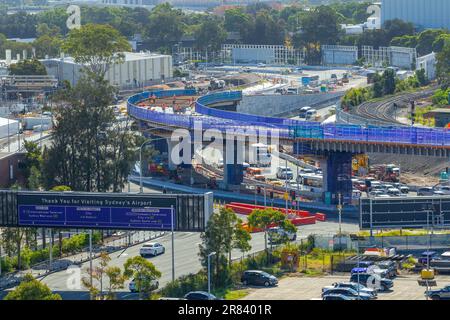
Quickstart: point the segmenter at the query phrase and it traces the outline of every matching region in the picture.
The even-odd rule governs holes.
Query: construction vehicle
[[[373,166],[370,171],[370,173],[373,173],[376,179],[381,181],[388,182],[395,182],[393,183],[399,182],[400,172],[400,168],[393,164],[389,164],[387,165],[381,165]]]
[[[211,78],[209,86],[208,85],[208,90],[215,90],[224,89],[226,84],[224,80],[219,80],[215,78]]]
[[[365,176],[369,170],[369,156],[365,154],[358,154],[353,157],[352,162],[352,168],[353,176]]]

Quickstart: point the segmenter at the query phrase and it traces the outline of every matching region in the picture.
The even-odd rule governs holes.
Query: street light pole
[[[175,281],[175,262],[174,243],[174,208],[172,205],[171,210],[171,237],[172,255],[172,281]]]
[[[210,266],[211,262],[210,264],[211,257],[215,255],[217,253],[215,252],[210,252],[212,253],[208,254],[207,258],[208,262],[208,298],[209,300],[209,296],[211,291],[211,280],[210,282],[211,274]]]

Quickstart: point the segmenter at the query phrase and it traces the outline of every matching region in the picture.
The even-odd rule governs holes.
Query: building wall
[[[382,6],[381,11],[382,23],[388,20],[396,19],[397,18],[409,22],[411,22],[420,29],[437,28],[446,28],[450,29],[450,0],[382,0]]]
[[[18,163],[24,158],[24,154],[20,153],[10,154],[11,155],[0,156],[0,188],[6,188],[11,186],[14,182],[19,181],[23,182],[23,178],[18,168]]]
[[[358,48],[351,46],[340,46],[324,45],[322,48],[322,57],[324,65],[353,65],[358,59]]]
[[[417,60],[417,64],[416,69],[421,70],[419,69],[424,69],[426,75],[429,80],[434,80],[436,77],[436,55],[435,53],[431,53],[431,54],[420,57]]]
[[[105,78],[113,85],[123,88],[131,86],[140,86],[144,83],[147,83],[156,80],[168,79],[172,77],[173,71],[172,60],[172,56],[150,56],[137,59],[127,60],[120,64],[112,65],[105,74]],[[73,87],[81,76],[81,66],[67,61],[63,61],[55,59],[42,61],[46,68],[49,75],[54,75],[60,81],[66,80],[70,82]]]

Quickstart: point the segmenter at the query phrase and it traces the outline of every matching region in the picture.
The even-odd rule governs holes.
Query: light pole
[[[174,213],[174,208],[172,205],[171,210],[171,239],[172,253],[171,251],[172,259],[172,282],[176,281],[175,280],[175,261],[174,242],[174,217],[175,211]]]
[[[211,275],[210,266],[211,262],[210,264],[211,257],[215,255],[216,253],[217,252],[213,252],[209,253],[207,257],[208,263],[208,300],[209,298],[209,297],[211,289],[211,280],[210,282]]]
[[[140,173],[140,193],[143,193],[143,175],[142,156],[142,152],[145,145],[151,142],[159,140],[163,140],[167,138],[155,138],[153,139],[149,139],[143,142],[140,147],[139,150],[140,150],[139,157],[140,165],[139,163],[140,170],[139,175]]]

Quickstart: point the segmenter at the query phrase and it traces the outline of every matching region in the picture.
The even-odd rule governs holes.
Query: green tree
[[[184,33],[185,27],[183,22],[184,14],[182,10],[173,8],[169,3],[165,3],[157,5],[153,8],[150,14],[148,23],[145,27],[145,35],[150,44],[152,49],[157,49],[162,47],[169,48],[174,44],[179,42]]]
[[[249,35],[252,31],[254,27],[254,22],[252,18],[249,14],[245,13],[242,8],[234,8],[225,11],[224,20],[224,28],[229,32],[238,32],[245,43],[249,43],[250,40]]]
[[[400,36],[410,35],[410,36],[414,34],[414,26],[412,23],[403,21],[399,19],[392,19],[394,20],[389,20],[384,22],[383,29],[385,30],[386,34],[387,41],[389,44],[393,38],[397,37],[402,37]]]
[[[132,50],[130,45],[125,37],[124,37],[115,29],[108,25],[87,24],[80,28],[71,30],[63,44],[62,49],[73,57],[75,61],[84,65],[84,69],[102,79],[107,71],[109,66],[113,64],[120,63],[124,58],[123,52]]]
[[[43,283],[33,278],[32,274],[27,274],[19,285],[15,289],[11,291],[5,296],[4,300],[62,300],[60,294],[53,294],[49,287]]]
[[[425,86],[429,83],[429,79],[427,77],[426,73],[424,69],[420,69],[415,72],[415,75],[420,85],[421,86]]]
[[[51,57],[56,57],[59,55],[61,47],[62,41],[62,39],[58,36],[52,36],[45,34],[37,38],[33,43],[33,45],[36,51],[36,56],[39,58],[45,58],[46,56]]]
[[[117,298],[116,293],[117,290],[125,288],[124,287],[124,285],[126,278],[122,271],[119,267],[107,267],[105,270],[105,274],[108,280],[109,286],[108,284],[108,289],[107,298],[110,300],[114,300]]]
[[[232,248],[240,250],[243,256],[244,256],[245,252],[246,252],[250,251],[252,247],[250,243],[251,238],[251,234],[243,227],[242,222],[239,218],[235,226],[235,231],[234,231]]]
[[[209,18],[200,25],[198,30],[196,34],[196,43],[199,49],[206,49],[214,51],[220,50],[222,44],[226,38],[226,33],[221,24],[217,19]]]
[[[161,277],[161,273],[151,262],[140,256],[136,256],[127,260],[124,265],[124,275],[128,278],[133,278],[135,282],[136,289],[139,293],[140,300],[145,296],[149,296],[154,289],[153,282]]]
[[[389,95],[395,93],[396,87],[396,75],[394,70],[392,69],[386,69],[383,74],[382,79],[383,87],[383,91],[384,95]]]
[[[45,67],[39,60],[35,59],[28,59],[26,60],[22,60],[16,63],[9,66],[9,71],[11,75],[47,75],[47,73]]]
[[[89,275],[92,274],[93,283],[90,282],[90,277],[84,277],[82,280],[83,285],[88,288],[91,294],[91,299],[103,299],[103,293],[104,277],[106,276],[106,272],[108,268],[108,264],[111,260],[111,258],[107,252],[101,252],[99,257],[99,261],[97,266],[93,267],[92,270],[88,267],[87,271]],[[96,285],[95,280],[99,285],[99,289]]]
[[[136,156],[134,151],[137,137],[129,131],[130,122],[119,125],[113,111],[109,106],[113,103],[114,89],[106,80],[101,80],[90,74],[81,78],[75,87],[64,90],[55,98],[57,102],[54,111],[56,122],[53,135],[53,143],[43,155],[44,160],[43,169],[43,179],[45,187],[49,189],[57,185],[65,185],[76,191],[97,191],[104,192],[109,191],[120,192],[123,188],[131,168],[132,161]]]
[[[248,218],[248,225],[253,228],[262,229],[264,233],[265,250],[267,253],[267,257],[269,257],[269,252],[267,248],[267,233],[270,227],[280,227],[289,232],[296,232],[296,229],[289,220],[286,219],[286,215],[278,210],[269,208],[267,209],[256,209],[252,211]]]
[[[442,51],[437,54],[437,67],[436,65],[438,80],[441,85],[443,89],[447,89],[450,85],[450,40],[445,43],[445,44],[442,49]]]
[[[209,220],[205,232],[200,235],[202,242],[199,246],[200,250],[199,254],[202,264],[205,268],[207,267],[208,255],[213,252],[217,253],[212,258],[211,263],[213,271],[213,282],[215,286],[222,286],[227,284],[229,280],[228,258],[232,249],[236,223],[238,222],[236,214],[230,209],[221,208],[218,213],[215,213]]]

